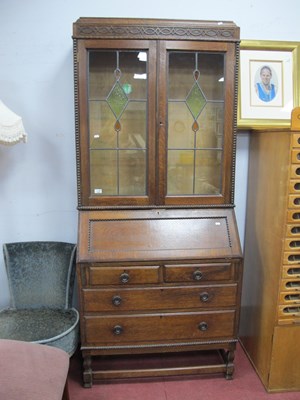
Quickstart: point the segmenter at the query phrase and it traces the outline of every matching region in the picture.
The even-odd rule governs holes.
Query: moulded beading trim
[[[185,205],[153,205],[117,205],[115,206],[111,205],[99,206],[101,205],[93,206],[94,205],[86,206],[77,206],[78,211],[99,211],[120,210],[132,210],[132,209],[136,210],[143,209],[143,210],[152,209],[204,209],[211,208],[215,209],[222,208],[222,209],[227,208],[233,208],[236,206],[232,203],[228,204],[207,204]]]
[[[232,178],[231,183],[232,181],[231,194],[231,203],[234,204],[235,194],[235,187],[236,165],[236,160],[237,138],[237,115],[238,101],[237,103],[238,95],[238,83],[239,75],[238,77],[239,71],[239,56],[240,44],[236,42],[236,53],[235,57],[236,61],[235,68],[234,94],[234,102],[233,125],[233,151],[232,156],[233,154],[232,165]]]
[[[73,40],[73,63],[74,85],[74,97],[75,129],[75,138],[76,158],[77,192],[77,201],[79,208],[82,204],[81,197],[81,185],[80,174],[81,176],[80,167],[80,145],[79,112],[79,95],[78,80],[79,82],[78,75],[77,50],[77,40]]]
[[[105,218],[91,219],[89,220],[88,231],[88,251],[91,253],[96,253],[94,252],[101,253],[106,251],[102,250],[93,251],[91,248],[91,243],[93,238],[92,235],[92,228],[91,228],[94,223],[101,222],[110,222],[112,221],[117,222],[117,221],[121,222],[128,221],[126,222],[139,221],[160,220],[163,218],[153,217],[145,218],[125,218],[103,219]],[[168,218],[164,217],[163,219],[172,220],[176,220],[176,221],[180,220],[191,219],[197,220],[208,219],[225,219],[225,222],[227,234],[229,248],[232,248],[232,243],[229,226],[227,216],[217,216],[195,217],[191,216],[185,217],[172,217]],[[143,252],[146,250],[134,250],[137,252]],[[115,253],[119,250],[109,250]],[[147,250],[150,251],[157,251],[157,249]],[[128,252],[132,250],[127,250]],[[122,250],[125,251],[126,253],[126,250]]]
[[[223,215],[219,215],[221,216],[208,216],[200,217],[196,216],[178,217],[167,217],[163,216],[162,218],[158,217],[154,217],[130,218],[110,218],[108,219],[104,218],[90,219],[89,222],[90,224],[100,222],[124,221],[130,222],[135,221],[141,221],[164,220],[176,220],[174,221],[190,219],[196,220],[209,219],[225,219],[228,226],[227,216]]]
[[[194,342],[173,343],[161,344],[136,345],[132,345],[106,346],[81,346],[81,350],[104,350],[125,349],[134,349],[149,348],[170,347],[183,347],[199,345],[223,344],[226,344],[235,343],[239,341],[236,339],[230,339],[228,340],[222,340],[218,341],[218,340]]]

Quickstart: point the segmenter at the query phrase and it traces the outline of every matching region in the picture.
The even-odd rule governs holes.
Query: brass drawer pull
[[[122,302],[122,300],[121,296],[117,295],[115,295],[114,297],[113,295],[112,302],[114,306],[120,306]]]
[[[201,271],[197,270],[198,271],[194,271],[193,274],[193,280],[198,281],[200,281],[202,279],[203,275]]]
[[[208,302],[210,299],[209,293],[207,292],[204,292],[200,293],[200,301],[203,302]]]
[[[118,325],[117,325],[113,327],[113,334],[116,335],[121,335],[123,332],[124,331],[122,326]]]
[[[123,283],[128,283],[128,282],[130,278],[129,274],[125,272],[121,274],[120,277],[120,282]]]
[[[201,331],[207,331],[208,327],[208,324],[206,322],[202,322],[198,325],[198,329]]]

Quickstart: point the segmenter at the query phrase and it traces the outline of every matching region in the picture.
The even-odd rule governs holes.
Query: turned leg
[[[86,388],[91,388],[92,386],[92,373],[91,360],[91,356],[89,355],[83,355],[83,386]]]
[[[225,355],[226,368],[225,377],[228,381],[229,380],[233,379],[234,365],[233,361],[234,361],[235,354],[234,350],[229,350],[231,351],[227,351],[224,355]]]

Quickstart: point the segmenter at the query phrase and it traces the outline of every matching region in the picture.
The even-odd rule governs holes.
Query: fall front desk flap
[[[169,209],[137,210],[81,211],[79,215],[79,237],[77,262],[110,262],[166,260],[185,260],[219,258],[238,258],[242,256],[238,233],[233,209],[191,209],[173,210]]]

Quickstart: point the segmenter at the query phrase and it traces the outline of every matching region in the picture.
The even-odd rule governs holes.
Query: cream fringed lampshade
[[[22,118],[9,109],[0,99],[0,144],[9,145],[13,145],[17,143],[22,141],[25,143],[27,140],[27,135],[25,132],[22,120]]]

